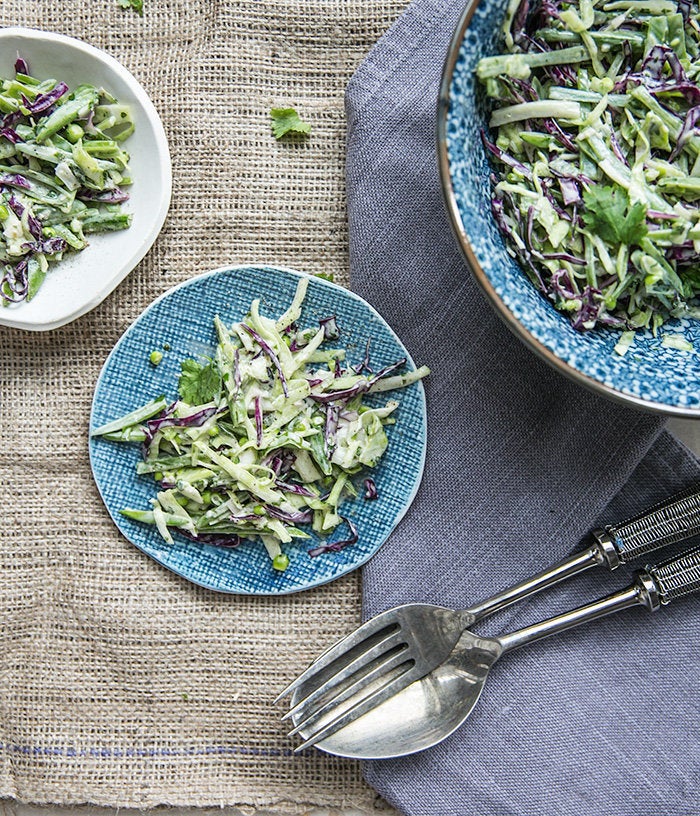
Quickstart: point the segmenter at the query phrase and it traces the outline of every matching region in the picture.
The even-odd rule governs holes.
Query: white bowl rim
[[[82,40],[65,35],[27,27],[0,27],[0,40],[11,37],[20,37],[39,42],[57,42],[84,53],[100,62],[122,78],[143,108],[155,135],[155,151],[163,181],[159,202],[150,228],[136,250],[127,257],[116,274],[112,276],[96,294],[87,301],[80,303],[73,311],[53,320],[45,322],[28,321],[21,318],[21,311],[0,310],[0,325],[32,331],[49,331],[68,324],[98,306],[127,276],[149,252],[162,228],[169,210],[172,193],[172,168],[169,148],[164,128],[158,112],[144,89],[138,81],[118,60],[102,50]]]

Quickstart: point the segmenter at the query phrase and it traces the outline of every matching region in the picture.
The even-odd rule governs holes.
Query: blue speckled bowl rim
[[[699,419],[700,411],[690,407],[671,405],[641,398],[618,390],[583,373],[560,358],[528,331],[513,314],[500,297],[478,260],[464,226],[452,181],[447,136],[447,129],[454,72],[458,61],[463,40],[480,0],[469,0],[463,11],[452,38],[443,68],[438,102],[437,125],[438,160],[444,198],[451,224],[464,258],[473,275],[499,315],[518,338],[547,363],[575,382],[618,402],[650,412],[672,416]]]
[[[383,539],[378,541],[370,552],[348,564],[347,568],[322,580],[308,581],[305,585],[276,591],[251,591],[226,589],[206,582],[194,580],[162,560],[135,541],[125,535],[102,491],[94,467],[92,445],[88,434],[88,451],[93,478],[105,506],[117,529],[130,543],[169,571],[195,585],[224,594],[265,597],[294,594],[328,584],[358,569],[373,557],[384,544],[409,509],[419,489],[424,472],[427,449],[427,408],[425,390],[421,380],[412,385],[418,392],[421,411],[421,455],[413,488],[405,500],[403,508],[397,513],[392,526]],[[413,359],[401,340],[388,323],[368,302],[350,290],[317,276],[312,276],[291,268],[277,265],[248,263],[222,266],[186,280],[169,289],[151,302],[128,327],[117,341],[105,360],[95,383],[95,392],[91,403],[90,422],[91,427],[100,383],[113,358],[123,343],[127,342],[130,334],[143,314],[175,291],[188,287],[204,279],[218,274],[255,269],[286,273],[299,277],[312,277],[317,284],[335,290],[339,290],[346,296],[359,302],[372,314],[385,325],[388,332],[403,351],[410,366],[417,369]]]

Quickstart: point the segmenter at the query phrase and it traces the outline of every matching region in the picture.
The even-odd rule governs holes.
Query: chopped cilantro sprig
[[[144,12],[143,7],[143,0],[117,0],[119,6],[124,9],[131,9],[137,13],[142,17]]]
[[[648,232],[648,227],[646,222],[647,206],[639,201],[631,204],[627,193],[623,188],[610,186],[595,186],[584,191],[583,200],[586,208],[581,215],[587,228],[605,241],[614,244],[639,245]]]
[[[210,402],[219,396],[222,385],[221,376],[215,364],[211,361],[204,365],[193,359],[187,359],[181,362],[181,372],[178,383],[178,391],[182,400],[192,405],[198,405]]]
[[[272,131],[275,139],[279,140],[288,135],[303,136],[307,136],[311,131],[311,125],[303,121],[297,112],[294,108],[273,108],[270,113],[272,121]]]

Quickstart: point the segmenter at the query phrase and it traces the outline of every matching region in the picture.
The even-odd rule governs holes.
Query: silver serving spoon
[[[278,699],[293,693],[292,707],[283,717],[295,723],[290,735],[304,733],[305,739],[296,752],[326,739],[437,668],[452,655],[465,629],[470,629],[475,622],[558,583],[596,566],[604,566],[611,570],[651,552],[700,532],[700,489],[694,486],[624,522],[593,531],[591,544],[547,569],[466,609],[457,610],[426,604],[407,604],[386,610],[368,621],[325,651],[281,693]]]
[[[375,708],[318,743],[316,747],[334,755],[359,759],[384,759],[408,755],[431,747],[448,737],[467,719],[479,698],[490,669],[500,657],[524,645],[630,607],[642,605],[652,612],[676,598],[700,590],[700,547],[638,572],[630,586],[587,605],[513,632],[494,638],[481,637],[469,631],[464,632],[457,646],[446,662]]]
[[[280,697],[292,694],[292,705],[284,717],[295,723],[291,734],[304,734],[304,740],[296,751],[327,739],[415,682],[429,675],[446,661],[450,661],[464,630],[483,618],[596,566],[604,566],[611,570],[658,549],[700,533],[700,488],[693,486],[657,504],[627,521],[593,531],[591,544],[547,569],[518,583],[467,609],[455,610],[423,604],[408,604],[388,610],[374,617],[324,652],[281,693]]]

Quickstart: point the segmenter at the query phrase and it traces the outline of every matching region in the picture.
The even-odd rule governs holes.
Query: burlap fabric
[[[335,274],[337,281],[348,283],[344,185],[344,87],[360,61],[407,3],[399,0],[146,0],[144,18],[118,8],[116,0],[0,0],[0,25],[26,25],[82,38],[114,55],[141,81],[163,118],[173,157],[174,196],[166,226],[151,253],[100,307],[67,327],[44,334],[0,328],[1,459],[0,644],[0,795],[33,802],[96,803],[118,806],[255,804],[268,807],[283,802],[370,807],[375,795],[361,779],[359,765],[315,753],[295,758],[272,699],[283,684],[328,643],[359,621],[359,578],[356,574],[317,590],[281,598],[228,597],[202,590],[165,571],[119,536],[102,505],[90,475],[86,434],[92,393],[98,372],[114,342],[149,302],[174,284],[226,263],[268,262]],[[313,136],[303,144],[276,144],[269,133],[269,107],[293,105],[313,124]]]

